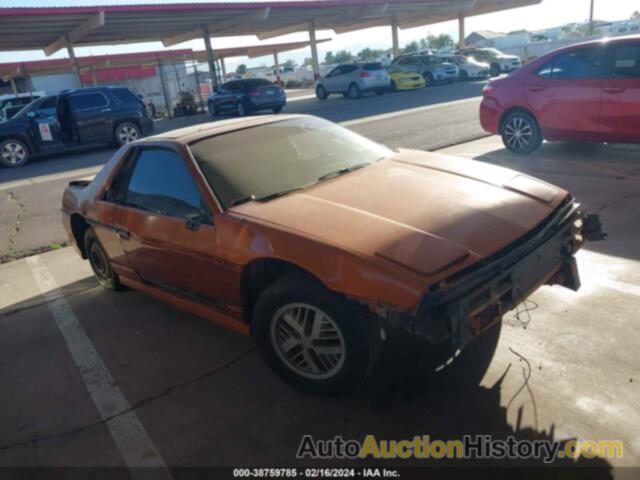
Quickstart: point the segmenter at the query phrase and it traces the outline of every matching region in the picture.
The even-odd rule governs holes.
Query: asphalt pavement
[[[466,82],[378,96],[369,94],[358,100],[348,100],[337,94],[322,102],[298,91],[285,110],[286,113],[302,113],[315,115],[344,124],[355,131],[388,146],[433,150],[484,136],[478,120],[479,97],[485,82]],[[114,152],[114,148],[102,148],[79,153],[60,155],[35,160],[26,166],[14,169],[0,168],[0,263],[32,253],[56,248],[68,240],[60,222],[60,206],[62,193],[69,181],[95,174]],[[212,120],[208,115],[202,114],[188,117],[156,121],[156,130],[160,132]]]

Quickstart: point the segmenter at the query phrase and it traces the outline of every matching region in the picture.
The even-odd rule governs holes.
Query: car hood
[[[478,162],[432,153],[404,150],[394,156],[362,169],[265,203],[252,202],[233,207],[229,212],[276,226],[384,262],[391,262],[421,275],[429,277],[445,271],[449,273],[489,256],[525,235],[551,214],[568,194],[563,190],[514,171]]]

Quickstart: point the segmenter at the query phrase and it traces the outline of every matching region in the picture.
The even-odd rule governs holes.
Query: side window
[[[334,77],[341,74],[342,69],[343,68],[339,66],[335,68],[326,76],[330,77]]]
[[[566,79],[589,78],[599,78],[605,76],[605,71],[603,65],[603,48],[599,46],[595,47],[584,48],[559,54],[546,65],[539,70],[538,75],[543,76],[547,75],[547,78]]]
[[[353,72],[357,70],[358,68],[358,66],[354,65],[346,65],[348,66],[344,66],[343,69],[342,73],[344,74],[348,74]]]
[[[633,44],[618,45],[615,49],[613,64],[613,74],[615,77],[640,78],[640,42]]]
[[[159,214],[186,219],[191,219],[204,215],[209,216],[198,189],[182,158],[175,152],[165,149],[149,148],[141,150],[136,160],[123,200],[126,205]]]
[[[72,94],[70,97],[71,102],[71,106],[73,110],[86,110],[91,109],[104,108],[108,106],[109,102],[105,95],[99,92],[94,93],[90,93]]]
[[[46,99],[41,103],[37,110],[40,115],[53,115],[57,112],[58,96],[54,96]]]
[[[128,89],[124,88],[116,88],[111,90],[112,94],[122,103],[127,104],[127,103],[132,104],[138,104],[143,101],[132,92]]]

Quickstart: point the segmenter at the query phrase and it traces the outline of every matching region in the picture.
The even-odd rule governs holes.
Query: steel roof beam
[[[44,48],[44,52],[48,57],[61,49],[68,46],[81,39],[93,31],[105,25],[105,12],[100,12],[92,16],[55,41]]]

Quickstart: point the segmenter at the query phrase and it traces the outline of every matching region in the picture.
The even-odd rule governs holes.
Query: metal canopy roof
[[[0,51],[42,49],[49,55],[71,43],[75,46],[128,43],[160,40],[168,47],[195,38],[202,38],[203,28],[208,28],[210,36],[257,35],[261,40],[289,33],[308,30],[312,24],[317,29],[328,29],[341,33],[375,26],[390,25],[394,18],[400,28],[409,28],[454,19],[461,13],[471,16],[539,3],[543,0],[288,0],[290,1],[185,3],[142,5],[81,6],[73,7],[0,8]]]
[[[170,50],[77,57],[79,68],[83,70],[112,68],[155,65],[159,61],[166,63],[189,61],[194,59],[200,61],[207,61],[207,51],[194,51],[190,49],[180,49],[178,50]],[[41,75],[70,72],[70,62],[69,58],[22,62],[0,63],[0,78],[7,80],[14,77],[30,75]],[[257,45],[217,49],[215,53],[216,57],[227,58],[245,56],[252,58],[309,47],[310,41],[284,43]],[[329,39],[321,39],[318,43],[329,41]]]

